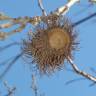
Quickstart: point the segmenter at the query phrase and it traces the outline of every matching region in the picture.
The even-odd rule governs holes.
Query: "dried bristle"
[[[29,35],[30,39],[25,41],[24,40],[23,49],[25,53],[25,55],[27,58],[32,57],[30,58],[31,62],[33,60],[36,62],[32,64],[34,65],[35,63],[38,70],[39,68],[40,73],[47,74],[47,73],[51,73],[58,69],[61,69],[62,68],[64,64],[64,60],[65,60],[67,56],[71,56],[72,51],[74,47],[75,41],[75,37],[76,37],[74,33],[73,35],[73,30],[69,22],[65,19],[63,20],[67,22],[62,23],[64,24],[62,25],[60,21],[60,20],[53,17],[50,17],[50,16],[43,22],[43,26],[42,28],[42,24],[40,24],[36,27],[35,31],[36,30],[35,34],[31,37]]]

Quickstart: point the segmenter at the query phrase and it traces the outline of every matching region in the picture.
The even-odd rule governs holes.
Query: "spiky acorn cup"
[[[24,55],[24,56],[32,61],[34,61],[35,62],[31,64],[34,65],[36,65],[37,71],[38,69],[40,73],[47,74],[52,73],[59,69],[59,70],[63,68],[64,62],[67,58],[67,56],[73,57],[72,56],[72,51],[74,50],[77,43],[75,41],[76,35],[72,27],[70,22],[65,17],[64,16],[62,20],[61,18],[56,16],[50,15],[51,16],[47,16],[43,21],[38,24],[39,25],[35,27],[35,30],[34,35],[30,36],[29,35],[29,39],[24,41],[23,45]]]

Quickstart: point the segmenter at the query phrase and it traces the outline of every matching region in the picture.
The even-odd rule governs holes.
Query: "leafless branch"
[[[13,42],[9,44],[2,47],[0,45],[0,52],[1,52],[7,49],[8,48],[9,48],[13,46],[20,45],[22,43],[17,42]]]
[[[8,22],[4,24],[0,24],[0,30],[5,28],[9,28],[15,25],[19,25],[19,27],[9,32],[4,32],[0,31],[0,40],[5,40],[5,39],[13,34],[17,34],[15,33],[20,32],[25,29],[25,28],[28,22],[29,23],[33,25],[37,25],[41,20],[42,22],[42,16],[28,17],[29,16],[14,18],[12,18],[4,14],[0,13],[0,21],[2,21],[3,19],[3,21],[7,20]],[[70,7],[74,5],[77,1],[80,1],[78,0],[70,0],[68,3],[63,6],[59,8],[55,11],[54,10],[53,14],[58,15],[58,16],[62,14],[66,14],[66,12],[68,12]],[[43,15],[46,16],[47,16],[47,14],[42,4],[42,0],[38,0],[38,5],[42,11]]]
[[[14,57],[13,60],[9,63],[7,67],[1,75],[0,73],[0,79],[2,79],[6,74],[12,66],[23,54],[23,52],[19,54]]]
[[[36,96],[38,96],[38,88],[37,87],[35,75],[32,75],[32,88],[35,95]]]
[[[43,0],[38,0],[38,5],[40,8],[42,12],[43,16],[47,16],[47,14],[43,6],[42,1]]]
[[[86,78],[87,79],[91,80],[92,82],[96,82],[96,77],[93,76],[85,72],[80,70],[76,65],[77,64],[74,64],[73,60],[69,57],[67,57],[67,58],[69,62],[69,63],[72,67],[76,74],[77,73],[79,75],[80,75]]]
[[[69,80],[64,84],[67,85],[68,85],[77,81],[85,80],[85,78],[78,78],[70,80]]]
[[[39,93],[39,89],[37,85],[36,78],[34,74],[32,74],[32,86],[31,87],[35,95],[36,96],[45,96],[45,94],[42,94],[40,91]]]
[[[76,3],[81,1],[79,0],[69,0],[69,2],[63,6],[62,5],[59,9],[58,7],[57,10],[55,10],[54,14],[59,15],[57,16],[64,15],[69,11],[69,9]]]
[[[19,27],[9,32],[4,32],[0,31],[0,40],[5,40],[5,39],[13,34],[17,34],[15,33],[20,32],[25,29],[25,28],[28,22],[29,23],[33,25],[37,25],[41,20],[41,17],[40,16],[30,17],[25,16],[25,17],[11,18],[5,15],[0,14],[2,15],[0,15],[0,20],[6,21],[7,19],[9,22],[4,24],[0,24],[0,30],[5,28],[9,28],[14,26],[15,25],[19,25]]]
[[[16,92],[16,87],[10,87],[7,82],[6,80],[4,83],[4,85],[6,88],[8,92],[9,93],[5,96],[14,96],[15,90]]]

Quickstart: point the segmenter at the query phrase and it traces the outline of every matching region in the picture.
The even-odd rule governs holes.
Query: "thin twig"
[[[37,87],[35,75],[32,74],[32,88],[35,95],[36,96],[38,96],[38,87]]]
[[[79,25],[92,18],[96,16],[96,12],[94,12],[94,13],[78,21],[72,24],[72,27],[75,27]]]
[[[4,96],[14,96],[14,92],[16,91],[16,87],[10,87],[6,81],[5,80],[4,85],[7,89],[8,92],[9,93]]]
[[[2,79],[6,74],[12,66],[23,54],[23,52],[21,53],[20,54],[15,56],[13,60],[10,62],[4,72],[0,75],[0,79]]]
[[[45,93],[43,93],[39,92],[39,89],[37,85],[36,78],[34,74],[32,74],[32,86],[31,87],[33,91],[35,96],[45,96]]]
[[[13,46],[20,45],[20,43],[18,42],[13,42],[9,44],[2,47],[0,45],[0,52],[1,52]]]
[[[79,75],[80,75],[86,78],[87,79],[91,80],[92,82],[96,82],[96,77],[93,76],[85,72],[80,70],[76,65],[77,64],[74,64],[73,60],[68,56],[67,58],[70,64],[75,72],[76,73]]]
[[[29,17],[25,16],[26,17],[11,18],[6,17],[6,15],[0,15],[0,20],[4,20],[2,21],[7,20],[9,20],[8,23],[2,24],[0,24],[0,40],[4,40],[8,37],[12,35],[17,33],[18,32],[22,32],[20,31],[24,30],[28,23],[34,25],[34,26],[38,24],[41,20],[42,16]],[[1,29],[8,28],[15,26],[15,25],[19,25],[19,27],[9,32],[5,32],[1,31]]]
[[[65,85],[68,85],[77,81],[84,80],[86,79],[84,78],[76,78],[78,79],[73,79],[66,82]]]

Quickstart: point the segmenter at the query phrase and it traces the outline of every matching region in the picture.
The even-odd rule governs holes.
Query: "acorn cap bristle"
[[[66,20],[62,26],[61,21],[55,18],[55,19],[54,21],[54,16],[52,20],[52,18],[50,19],[49,17],[50,22],[50,24],[48,20],[44,21],[42,25],[41,22],[35,29],[36,32],[35,32],[33,36],[29,36],[30,39],[29,40],[25,40],[23,44],[23,49],[25,54],[24,56],[28,58],[30,58],[31,61],[35,61],[34,62],[33,64],[30,65],[36,65],[37,70],[41,71],[39,72],[45,74],[46,74],[54,72],[55,70],[62,69],[62,68],[64,64],[64,60],[68,58],[65,57],[69,56],[72,56],[72,51],[75,43],[75,39],[76,37],[70,23]],[[43,24],[43,28],[42,26]]]

